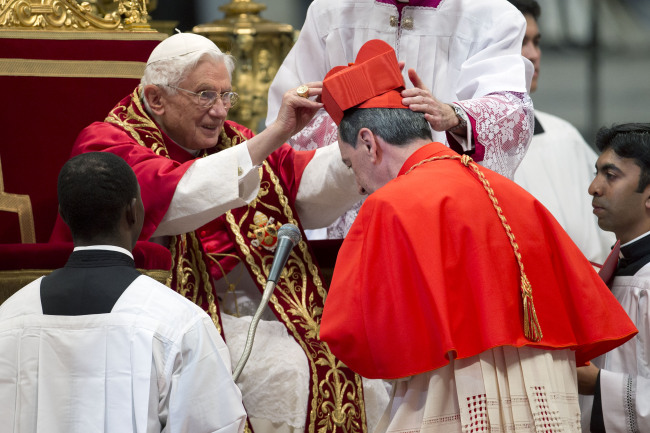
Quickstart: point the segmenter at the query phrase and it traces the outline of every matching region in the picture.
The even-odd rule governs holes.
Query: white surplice
[[[527,85],[532,75],[532,65],[521,56],[521,45],[525,31],[525,21],[520,12],[505,0],[478,2],[474,0],[442,0],[436,8],[404,6],[399,26],[397,8],[393,5],[371,0],[315,0],[310,5],[299,38],[279,69],[270,88],[267,123],[273,122],[277,116],[283,93],[304,83],[322,80],[332,67],[353,62],[361,46],[370,39],[382,39],[395,49],[398,60],[405,62],[404,76],[407,87],[412,87],[406,73],[412,67],[438,100],[448,103],[457,102],[476,123],[477,141],[485,147],[483,165],[511,178],[529,143],[533,128],[532,103],[527,93]],[[336,126],[326,112],[322,111],[290,144],[300,148],[312,148],[332,144],[336,139]],[[447,143],[445,133],[433,131],[435,141]],[[463,145],[462,137],[454,137]]]
[[[516,348],[505,346],[495,348],[465,359],[453,359],[445,366],[432,371],[396,381],[391,405],[376,433],[458,433],[507,432],[520,433],[553,432],[578,433],[580,428],[580,412],[578,401],[575,354],[569,349],[547,351],[529,347]]]
[[[534,135],[526,154],[514,175],[514,181],[535,197],[549,210],[584,254],[590,261],[602,264],[616,241],[613,233],[601,230],[591,204],[592,197],[588,194],[588,188],[594,177],[597,154],[584,140],[578,131],[569,123],[557,117],[537,110],[535,114],[545,132]]]
[[[0,306],[0,415],[3,431],[57,433],[82,432],[202,432],[239,433],[243,431],[246,414],[242,404],[241,393],[231,378],[231,363],[228,350],[210,318],[198,306],[147,276],[140,276],[126,289],[109,314],[73,316],[43,315],[40,297],[40,279],[23,288]]]
[[[612,286],[613,293],[639,331],[636,336],[624,344],[592,361],[600,370],[600,391],[605,429],[609,433],[650,432],[650,300],[650,264],[647,264],[632,276],[615,276]],[[582,422],[583,432],[589,433],[593,400],[593,396],[581,396]]]

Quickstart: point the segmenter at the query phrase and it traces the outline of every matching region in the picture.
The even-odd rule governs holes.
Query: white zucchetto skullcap
[[[147,62],[148,65],[164,60],[169,60],[175,57],[186,55],[198,51],[214,51],[219,54],[223,52],[209,39],[201,35],[190,33],[177,33],[164,40],[155,47],[150,56]]]

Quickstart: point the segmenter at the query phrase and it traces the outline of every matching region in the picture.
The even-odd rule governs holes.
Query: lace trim
[[[463,433],[487,432],[490,431],[490,426],[487,406],[488,406],[486,393],[469,397],[466,398],[466,402],[469,413],[469,423],[464,425],[463,426]]]
[[[498,92],[479,98],[456,102],[475,120],[478,145],[479,144],[485,148],[485,155],[481,165],[512,179],[515,171],[523,158],[533,135],[534,127],[534,113],[532,101],[527,94],[514,92]]]
[[[636,405],[636,382],[631,376],[627,376],[624,384],[625,388],[624,393],[624,400],[623,404],[627,427],[627,431],[630,433],[640,433],[637,422]]]
[[[534,399],[535,408],[533,412],[533,416],[536,428],[537,431],[550,432],[562,432],[562,424],[558,411],[551,408],[549,404],[547,392],[544,386],[534,386],[532,390],[532,395]]]
[[[338,127],[324,109],[321,109],[307,125],[298,133],[291,138],[288,142],[292,147],[298,150],[312,150],[336,143],[338,139]]]

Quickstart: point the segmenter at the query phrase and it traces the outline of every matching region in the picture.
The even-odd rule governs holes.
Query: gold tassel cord
[[[427,162],[439,160],[460,160],[461,163],[473,171],[481,182],[489,197],[507,235],[519,267],[521,279],[520,288],[522,296],[523,308],[523,320],[524,334],[527,339],[534,342],[538,342],[544,337],[536,314],[533,300],[532,287],[525,273],[520,251],[514,235],[505,217],[492,188],[477,164],[467,155],[444,155],[442,156],[432,157],[421,161],[411,167],[405,174],[407,174],[417,167]]]

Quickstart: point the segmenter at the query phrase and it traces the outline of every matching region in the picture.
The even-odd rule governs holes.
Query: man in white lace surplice
[[[315,0],[310,6],[299,39],[281,66],[270,88],[267,124],[275,120],[283,92],[304,82],[321,80],[332,67],[353,62],[360,47],[370,39],[383,39],[395,49],[399,60],[404,62],[405,83],[409,83],[408,70],[413,68],[419,76],[423,89],[407,89],[403,94],[413,110],[428,113],[427,119],[432,127],[434,140],[450,145],[457,150],[470,151],[471,156],[485,166],[511,178],[524,155],[533,133],[533,107],[526,90],[533,67],[521,55],[521,44],[525,31],[525,21],[519,12],[505,0],[482,2],[466,0]],[[336,126],[323,109],[301,133],[293,137],[291,144],[298,149],[309,149],[329,145],[336,141]],[[349,214],[329,229],[329,237],[343,237],[355,216]],[[469,139],[459,117],[465,117],[471,132]],[[451,102],[461,108],[459,115],[453,110]]]
[[[585,141],[576,128],[563,119],[536,109],[534,134],[527,152],[513,177],[516,182],[539,200],[554,216],[587,258],[594,263],[602,264],[615,242],[614,234],[600,230],[590,205],[591,199],[587,192],[588,186],[593,178],[594,166],[598,156],[595,152]],[[530,88],[531,95],[537,89],[541,58],[541,51],[539,43],[541,36],[537,22],[542,10],[536,0],[508,0],[521,11],[527,21],[526,34],[522,47],[522,55],[532,62],[535,70]]]
[[[614,295],[627,313],[639,332],[633,339],[594,360],[591,365],[577,369],[579,390],[581,394],[582,426],[583,432],[607,433],[650,432],[650,246],[650,123],[640,124],[626,124],[601,129],[597,135],[596,142],[598,149],[602,152],[596,164],[596,176],[589,188],[589,192],[593,197],[593,207],[601,229],[614,232],[621,244],[620,256],[613,280],[609,285]]]

